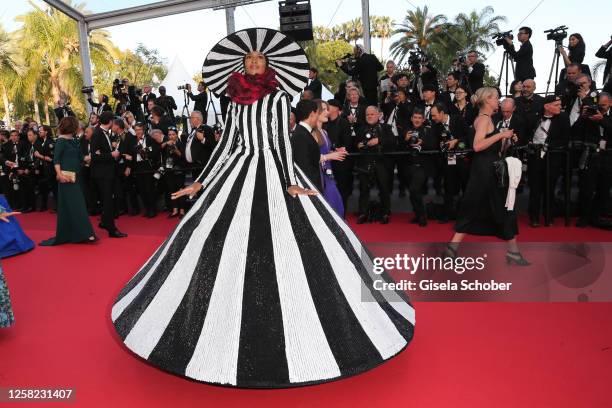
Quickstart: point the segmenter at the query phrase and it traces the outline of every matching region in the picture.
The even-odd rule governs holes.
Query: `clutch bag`
[[[61,173],[63,176],[67,178],[70,182],[75,183],[76,181],[76,173],[72,171],[66,171],[62,170]]]

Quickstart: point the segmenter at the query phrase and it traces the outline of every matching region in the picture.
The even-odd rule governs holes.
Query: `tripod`
[[[182,133],[187,134],[188,130],[188,117],[190,116],[189,107],[188,91],[185,89],[183,89],[184,104],[181,113],[181,117]]]
[[[553,93],[558,83],[559,65],[560,53],[559,48],[560,42],[555,42],[555,46],[553,59],[551,65],[549,76],[548,78],[546,91],[545,96],[549,95],[549,88],[552,78],[553,69],[555,72],[555,82],[553,90]]]
[[[499,76],[497,82],[497,87],[500,87],[502,77],[505,69],[505,95],[508,95],[509,79],[508,77],[509,73],[509,64],[512,69],[513,77],[515,76],[515,71],[514,62],[511,57],[505,49],[504,51]]]
[[[213,93],[208,91],[208,89],[204,92],[208,92],[208,103],[206,109],[206,114],[208,115],[209,108],[212,107],[214,114],[215,120],[215,124],[219,124],[220,122],[218,118],[219,113],[217,113],[216,108],[212,100],[213,94]],[[205,120],[205,124],[207,120],[207,118],[206,117]]]

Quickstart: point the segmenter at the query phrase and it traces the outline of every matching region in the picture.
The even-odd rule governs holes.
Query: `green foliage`
[[[353,48],[349,43],[344,40],[334,40],[330,41],[315,42],[311,41],[306,43],[304,48],[308,57],[311,66],[316,67],[319,71],[319,79],[333,92],[337,92],[339,83],[346,80],[348,76],[336,66],[335,61],[348,53],[351,53]]]

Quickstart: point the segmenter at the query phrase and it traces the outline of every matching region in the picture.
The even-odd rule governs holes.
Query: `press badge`
[[[456,165],[456,156],[454,155],[449,155],[447,159],[447,164],[450,165]]]

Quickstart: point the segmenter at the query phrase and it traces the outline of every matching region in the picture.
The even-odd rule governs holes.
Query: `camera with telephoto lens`
[[[409,138],[407,142],[410,145],[416,145],[419,141],[419,135],[418,131],[409,131],[408,133],[410,134]]]
[[[93,84],[92,86],[85,86],[81,88],[81,92],[84,94],[89,94],[93,93],[94,89],[94,88]],[[67,102],[66,101],[65,106],[69,106],[70,104],[71,103]]]
[[[339,59],[342,63],[342,64],[346,66],[347,70],[353,72],[356,70],[357,60],[352,53],[348,53]]]
[[[509,31],[497,33],[492,35],[492,39],[494,39],[497,46],[502,46],[506,43],[505,39],[509,37],[513,41],[514,37],[512,33],[512,30],[509,30]]]
[[[558,27],[544,31],[544,33],[547,33],[547,40],[554,40],[557,46],[562,44],[562,40],[566,38],[567,37],[567,33],[568,27],[564,25]]]
[[[421,64],[427,61],[427,57],[420,48],[416,48],[409,51],[409,56],[408,61],[410,68],[413,72],[420,72]]]
[[[445,130],[441,133],[440,138],[440,150],[443,154],[447,154],[449,149],[449,147],[447,143],[448,141],[452,140],[452,136]]]
[[[153,175],[153,176],[156,180],[160,180],[163,176],[165,173],[166,169],[163,167],[159,167]]]
[[[221,124],[219,123],[215,123],[212,127],[214,133],[219,133],[220,135],[223,131],[223,128]]]
[[[177,86],[177,89],[180,90],[188,90],[188,88],[189,84],[184,84],[186,85],[181,85]]]

